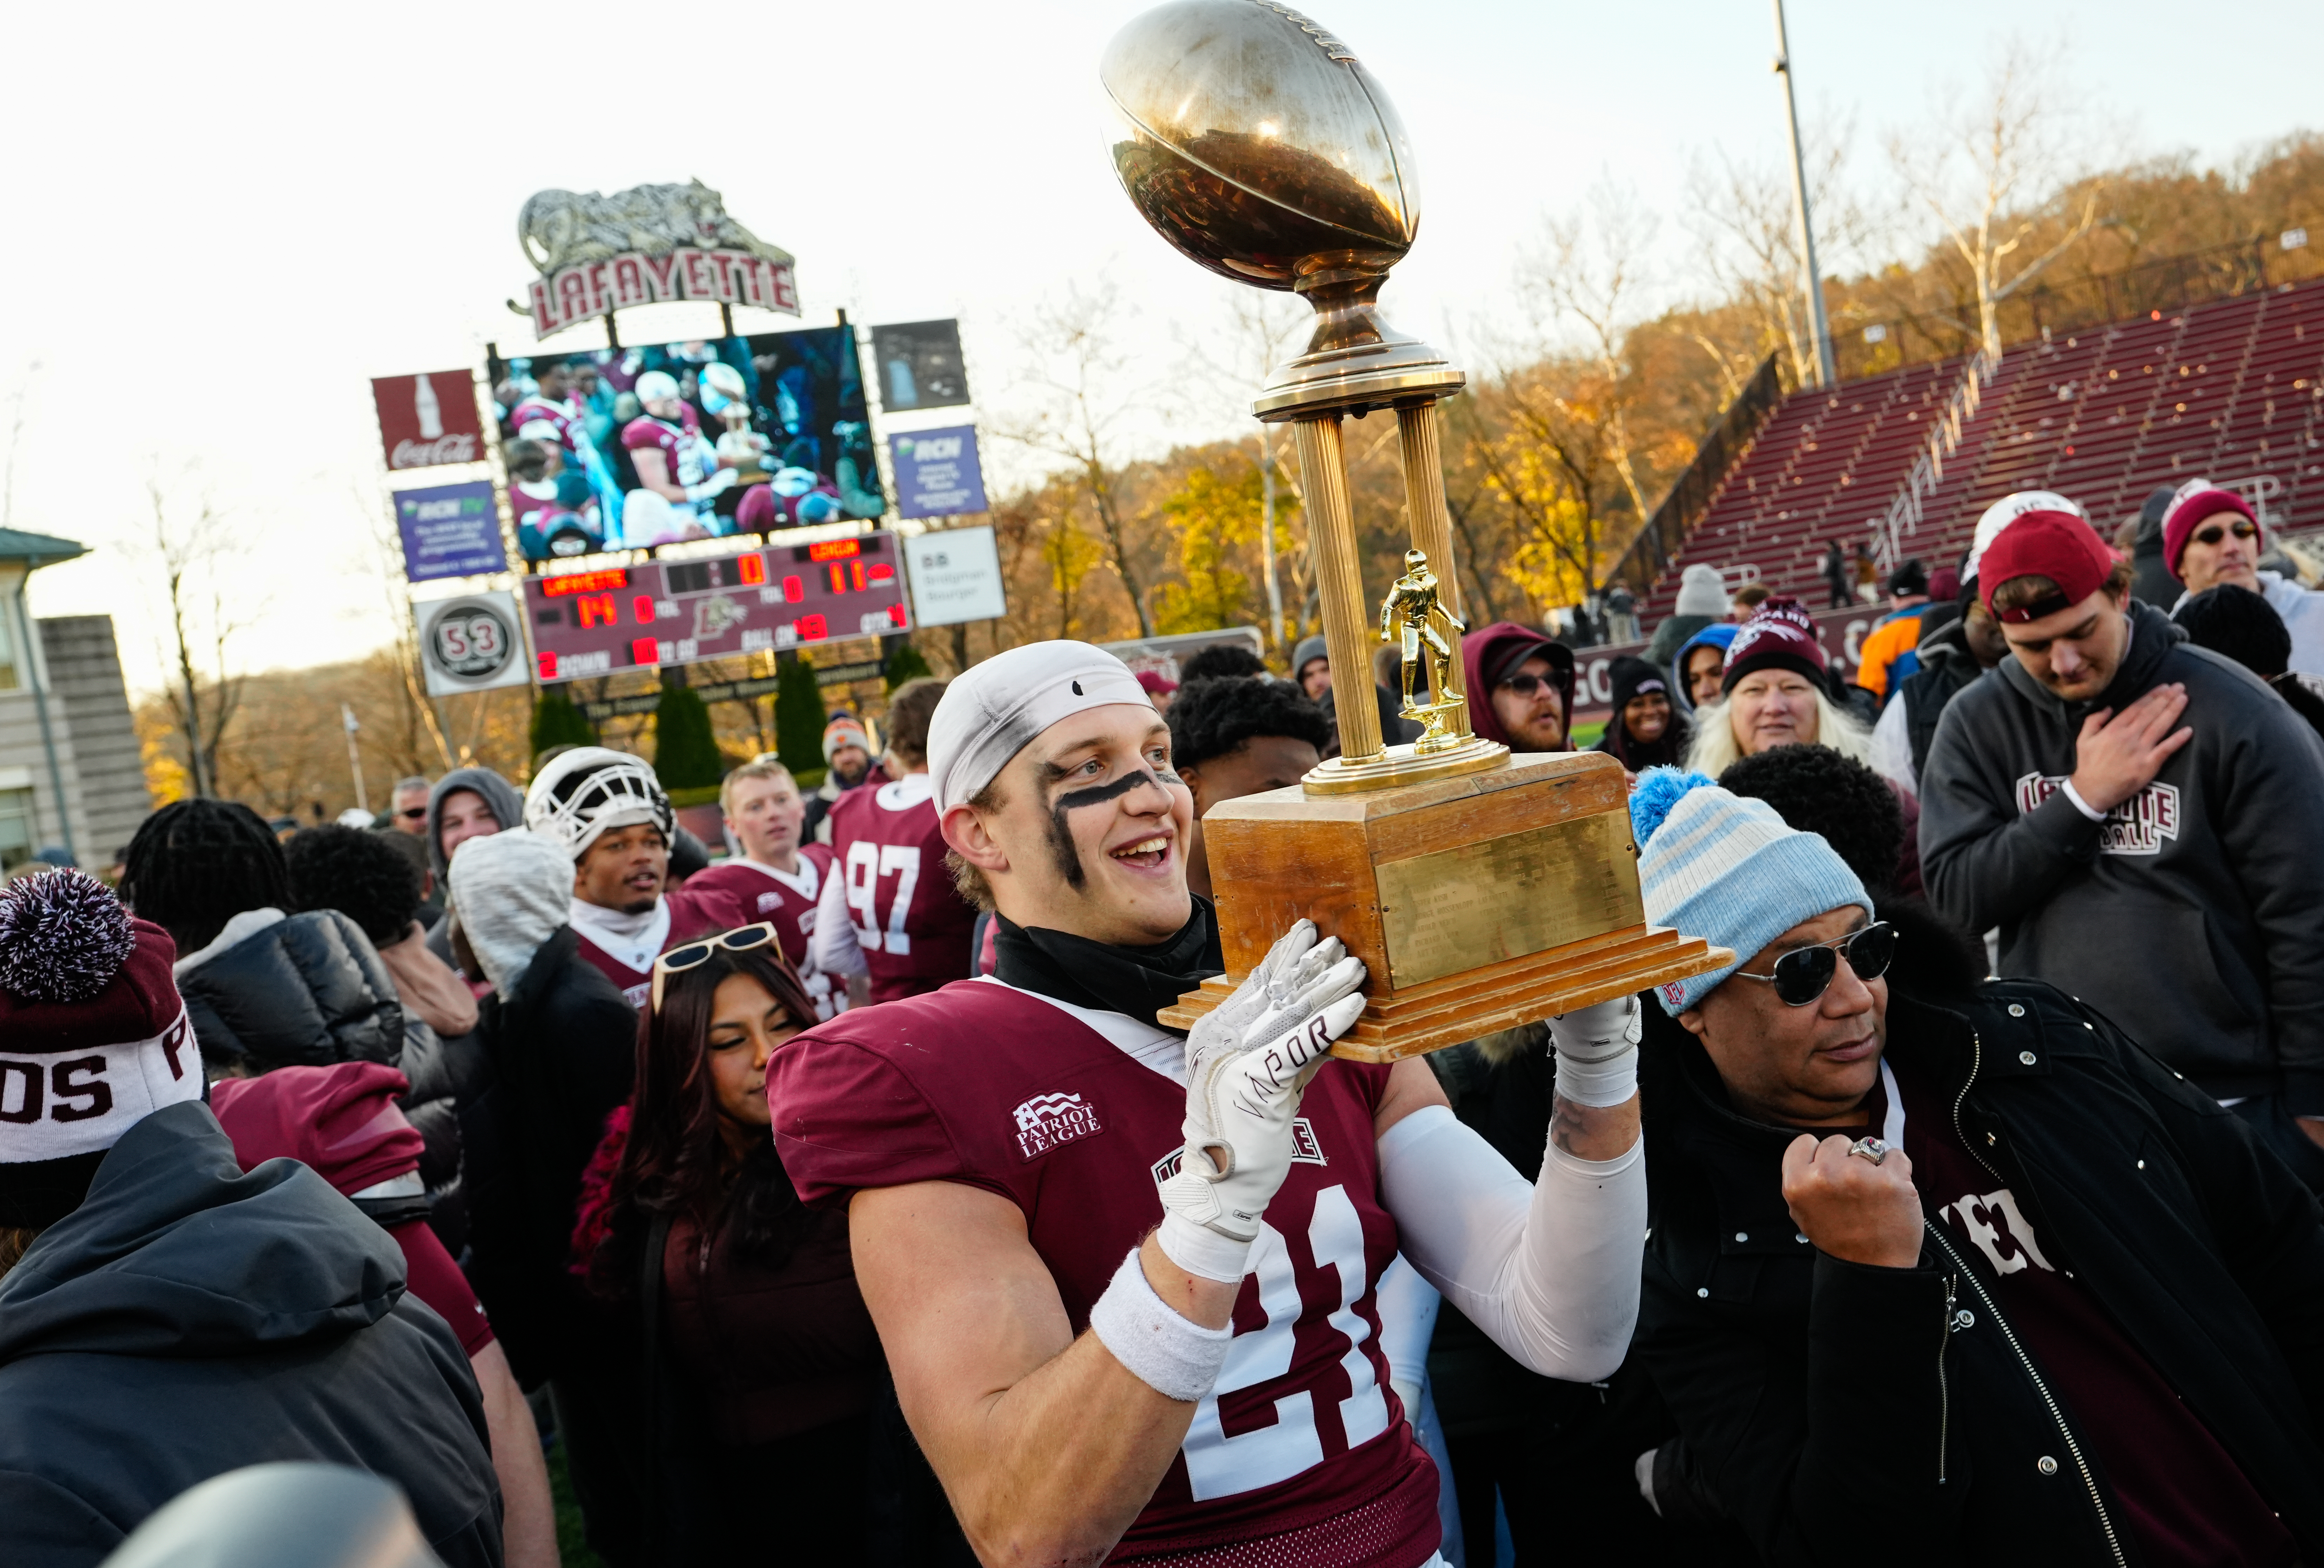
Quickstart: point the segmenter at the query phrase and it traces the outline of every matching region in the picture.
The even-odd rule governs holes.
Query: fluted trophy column
[[[1371,762],[1386,754],[1377,706],[1370,699],[1370,650],[1375,636],[1362,590],[1345,466],[1342,420],[1336,413],[1294,421],[1293,432],[1302,470],[1303,488],[1326,646],[1333,675],[1337,722],[1342,763]]]
[[[1413,548],[1423,552],[1434,566],[1440,581],[1442,601],[1454,616],[1465,619],[1453,557],[1449,514],[1444,493],[1441,449],[1441,417],[1438,401],[1401,405],[1397,410],[1401,466],[1406,488],[1409,532]]]

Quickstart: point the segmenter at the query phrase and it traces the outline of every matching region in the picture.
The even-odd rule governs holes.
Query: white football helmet
[[[675,812],[650,765],[637,757],[602,747],[578,747],[553,757],[532,779],[527,793],[523,819],[528,829],[562,846],[576,864],[600,835],[611,830],[649,824],[659,830],[666,843],[675,842]]]

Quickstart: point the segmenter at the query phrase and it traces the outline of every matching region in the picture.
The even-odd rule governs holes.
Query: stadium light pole
[[[1820,273],[1814,246],[1793,77],[1790,67],[1784,0],[1773,0],[1777,47],[1773,70],[1782,78],[1794,179],[1796,226],[1804,270],[1803,284],[1814,345],[1818,385],[1829,387],[1836,383],[1837,375],[1820,282]]]

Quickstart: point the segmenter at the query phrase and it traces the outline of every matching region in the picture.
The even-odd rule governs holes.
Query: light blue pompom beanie
[[[1664,1010],[1674,1017],[1691,1009],[1783,932],[1831,909],[1853,903],[1871,915],[1871,902],[1859,880],[1821,835],[1792,829],[1766,801],[1735,796],[1702,775],[1665,767],[1643,772],[1630,802],[1646,919],[1736,952],[1735,964],[1658,987]]]

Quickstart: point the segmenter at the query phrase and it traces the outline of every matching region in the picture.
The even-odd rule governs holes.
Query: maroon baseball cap
[[[1978,570],[1979,592],[1987,608],[2004,623],[2020,625],[2079,604],[2103,586],[2116,558],[2088,522],[2079,516],[2057,511],[2032,510],[2008,523],[1985,549]],[[2006,611],[1994,609],[1995,591],[2013,579],[2029,576],[2047,577],[2057,585],[2059,593],[2033,605]]]

